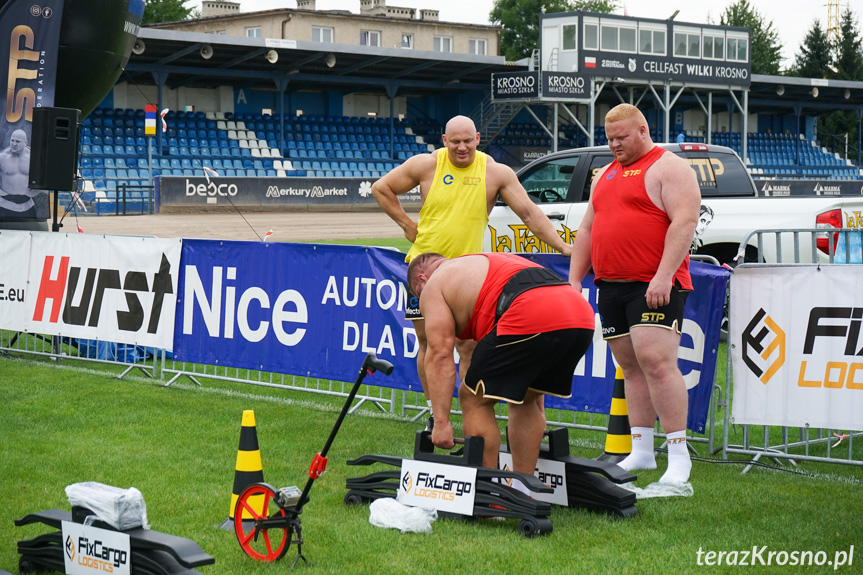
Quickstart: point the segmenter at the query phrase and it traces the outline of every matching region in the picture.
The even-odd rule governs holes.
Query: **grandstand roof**
[[[448,53],[444,55],[438,52],[297,41],[274,40],[141,28],[139,38],[144,44],[144,52],[132,54],[121,82],[129,79],[138,84],[154,84],[154,73],[167,74],[166,86],[173,88],[182,86],[208,88],[229,85],[275,90],[277,80],[288,82],[287,91],[328,89],[355,92],[360,87],[368,87],[370,91],[384,91],[389,86],[398,87],[398,96],[426,94],[489,88],[491,73],[513,70],[503,57]],[[201,48],[209,44],[213,49],[211,59],[201,57]],[[270,50],[278,51],[278,61],[273,65],[265,57]],[[327,66],[327,57],[331,54],[336,58],[333,67]]]

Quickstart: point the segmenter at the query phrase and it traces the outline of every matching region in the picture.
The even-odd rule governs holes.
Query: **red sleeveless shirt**
[[[595,313],[585,298],[570,285],[536,287],[518,296],[503,315],[497,325],[497,335],[524,335],[572,328],[595,329]],[[519,256],[501,253],[482,253],[489,261],[489,268],[467,326],[457,337],[461,339],[473,339],[479,341],[493,329],[498,298],[508,280],[521,269],[541,266]]]
[[[598,175],[599,180],[594,189],[592,200],[595,215],[591,235],[591,260],[596,280],[618,280],[650,282],[658,269],[663,253],[666,235],[671,221],[667,214],[656,206],[648,196],[645,185],[646,171],[666,152],[663,148],[655,147],[631,165],[623,166],[615,159],[604,173]],[[673,276],[684,290],[692,290],[692,285],[689,270],[689,258],[688,253]]]

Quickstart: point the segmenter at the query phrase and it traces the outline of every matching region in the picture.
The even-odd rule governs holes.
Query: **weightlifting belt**
[[[534,288],[561,285],[566,285],[570,283],[551,270],[544,267],[529,267],[518,271],[510,278],[504,286],[497,301],[495,319],[496,323],[519,295]]]

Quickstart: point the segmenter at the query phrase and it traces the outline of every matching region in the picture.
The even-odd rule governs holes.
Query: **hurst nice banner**
[[[18,298],[20,273],[11,273],[10,287],[15,289],[15,301],[5,301],[2,305],[14,308],[15,314],[2,328],[36,333],[106,341],[167,349],[171,349],[175,302],[182,240],[42,232],[28,232],[31,236],[28,263],[22,267],[28,278],[22,303]],[[6,250],[5,233],[0,238],[0,249]],[[13,293],[7,290],[7,298]]]
[[[50,217],[47,191],[29,189],[30,155],[30,142],[32,138],[32,111],[34,107],[53,106],[59,41],[64,2],[60,0],[43,0],[36,2],[29,0],[8,0],[0,9],[0,62],[6,64],[7,85],[0,102],[3,113],[0,123],[0,220],[46,219]]]
[[[733,422],[747,424],[863,430],[863,313],[863,276],[860,265],[752,268],[740,267],[735,271],[730,304],[730,334],[733,374]]]

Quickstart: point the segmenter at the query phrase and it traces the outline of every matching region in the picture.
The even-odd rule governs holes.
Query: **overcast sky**
[[[772,21],[783,45],[783,57],[782,68],[788,67],[792,62],[806,33],[817,18],[821,23],[823,29],[827,27],[827,0],[751,0],[750,4],[768,21]],[[734,4],[733,0],[627,0],[619,3],[626,7],[627,15],[663,19],[670,17],[676,9],[681,11],[674,20],[680,22],[707,23],[718,23],[720,16],[727,6]],[[488,15],[493,5],[493,0],[386,0],[389,6],[439,9],[441,21],[489,24]],[[242,13],[276,8],[296,8],[296,0],[240,0]],[[359,13],[360,0],[316,0],[316,6],[318,10],[341,9]],[[862,9],[858,5],[855,11],[859,28]],[[842,12],[848,4],[848,0],[839,0]],[[200,9],[201,0],[192,0],[191,4]]]

